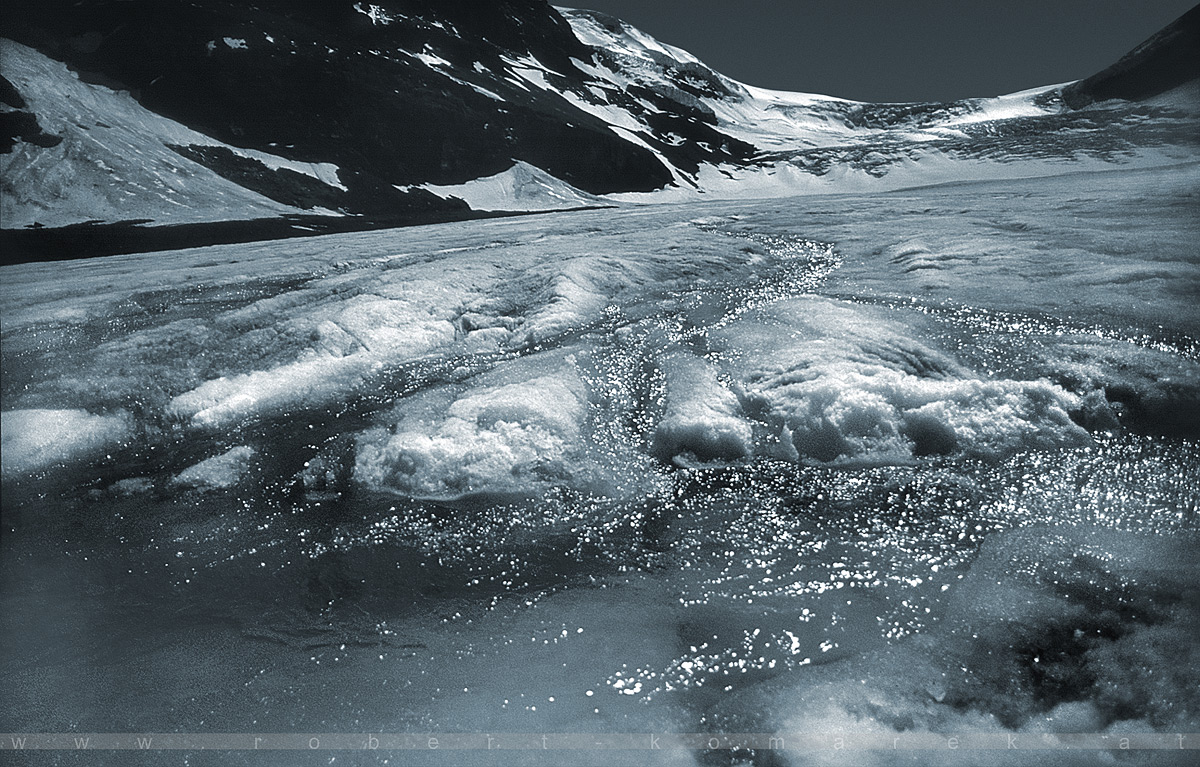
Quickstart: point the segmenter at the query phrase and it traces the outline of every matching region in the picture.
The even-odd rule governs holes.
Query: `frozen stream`
[[[0,269],[3,334],[3,536],[0,547],[0,730],[7,733],[736,733],[877,735],[1200,732],[1198,500],[1200,496],[1200,169],[1195,166],[960,185],[891,193],[600,210]],[[677,764],[936,763],[939,753],[749,751],[717,750],[514,752],[158,753],[168,763]],[[977,754],[998,763],[1094,764],[1108,753]],[[1187,753],[1139,752],[1116,762],[1188,764]],[[27,763],[82,763],[77,753],[45,752]],[[121,752],[92,752],[93,762],[127,764]]]

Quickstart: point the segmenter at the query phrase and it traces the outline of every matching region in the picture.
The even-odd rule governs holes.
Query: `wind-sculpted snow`
[[[951,737],[962,733],[1195,732],[1197,710],[1194,598],[1200,422],[1200,270],[1194,202],[1200,176],[1194,166],[853,195],[604,209],[0,269],[5,536],[0,536],[0,670],[10,682],[0,710],[13,731],[37,728],[41,716],[71,717],[82,731],[175,727],[238,731],[249,720],[266,732],[384,731],[832,733]],[[686,764],[807,764],[807,751],[674,753]],[[642,764],[642,752],[608,752],[605,763]],[[1050,751],[1007,763],[1058,763]],[[454,763],[485,763],[486,755],[455,753]]]

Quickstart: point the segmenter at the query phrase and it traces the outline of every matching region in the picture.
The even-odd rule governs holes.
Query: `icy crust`
[[[702,460],[732,461],[744,458],[753,453],[753,432],[750,424],[742,414],[741,403],[731,390],[720,381],[713,367],[688,352],[679,352],[665,357],[658,362],[665,379],[665,411],[653,434],[652,451],[661,458],[667,460],[688,456]]]
[[[4,411],[0,416],[0,472],[7,479],[49,468],[54,465],[76,463],[98,455],[128,439],[132,433],[131,421],[127,413],[121,412],[103,415],[75,409],[26,409]]]
[[[905,329],[872,312],[824,299],[807,298],[784,302],[747,319],[752,325],[739,324],[719,332],[718,346],[742,351],[736,366],[745,407],[779,429],[780,443],[788,457],[819,460],[894,460],[933,455],[997,457],[1021,449],[1041,449],[1089,443],[1089,433],[1071,420],[1069,413],[1080,407],[1080,398],[1046,381],[982,380],[949,358],[905,333]]]
[[[389,430],[370,432],[359,441],[355,471],[356,480],[372,488],[395,491],[406,496],[443,499],[477,495],[527,494],[549,484],[559,484],[573,479],[582,453],[581,435],[588,402],[585,388],[569,361],[553,372],[526,380],[472,388],[448,404],[444,411],[434,411],[429,418],[404,417]]]
[[[129,94],[82,82],[64,65],[18,43],[0,37],[0,68],[22,95],[44,132],[63,139],[49,148],[18,141],[11,152],[0,156],[0,204],[3,208],[3,228],[19,228],[36,222],[49,227],[95,220],[117,221],[143,219],[174,223],[234,220],[303,212],[239,186],[170,149],[168,144],[222,147],[274,169],[285,168],[305,174],[332,187],[340,188],[335,165],[294,162],[266,153],[231,147],[143,108]]]
[[[460,352],[482,354],[533,348],[600,321],[608,307],[632,292],[675,280],[681,264],[666,252],[631,258],[626,252],[559,251],[552,245],[536,244],[507,247],[504,260],[471,255],[476,248],[448,248],[444,254],[425,255],[397,270],[385,262],[311,281],[305,289],[259,301],[221,314],[212,324],[233,346],[248,345],[248,357],[260,368],[213,377],[171,398],[164,409],[167,416],[204,428],[218,428],[247,419],[298,408],[316,407],[347,395],[384,370],[425,358],[442,359]],[[685,271],[719,269],[716,255],[702,251],[689,259]],[[126,353],[119,346],[104,351]],[[246,366],[235,358],[229,365]]]
[[[513,219],[212,248],[53,265],[6,267],[0,285],[5,354],[4,405],[6,410],[126,411],[153,445],[167,432],[204,440],[260,420],[299,424],[353,410],[356,431],[368,429],[393,395],[407,408],[416,391],[440,391],[441,410],[386,419],[421,449],[395,444],[361,468],[367,484],[432,496],[520,484],[485,467],[444,480],[436,469],[403,481],[392,468],[406,461],[448,465],[480,443],[514,456],[500,462],[541,488],[560,467],[558,485],[583,487],[579,465],[604,459],[599,450],[575,452],[575,432],[527,414],[496,427],[473,420],[476,400],[450,408],[456,399],[564,372],[546,367],[516,373],[515,362],[552,352],[568,353],[595,369],[582,375],[590,406],[606,408],[595,420],[624,425],[609,446],[629,466],[635,453],[663,465],[779,459],[805,463],[909,463],[935,456],[984,458],[1087,443],[1089,430],[1120,431],[1122,422],[1191,433],[1197,400],[1194,307],[1185,288],[1197,280],[1190,229],[1172,224],[1196,175],[1187,171],[1123,175],[1121,187],[1094,177],[911,192],[902,195],[796,202],[579,211],[544,219]],[[1117,235],[1089,235],[1092,216],[1125,209],[1128,197],[1143,201],[1135,221]],[[929,216],[950,206],[973,215]],[[19,420],[5,430],[6,440],[26,429]],[[484,377],[492,368],[512,370],[510,377]],[[988,288],[972,287],[971,275],[985,275]],[[813,296],[831,284],[839,298]],[[1054,320],[1057,311],[1089,322]]]

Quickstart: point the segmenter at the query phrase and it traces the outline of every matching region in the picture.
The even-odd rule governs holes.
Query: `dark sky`
[[[865,101],[917,101],[996,95],[1085,77],[1107,66],[1192,7],[1196,0],[577,0],[553,0],[556,5],[591,8],[615,15],[668,43],[690,51],[713,68],[737,80],[760,87],[818,93]]]

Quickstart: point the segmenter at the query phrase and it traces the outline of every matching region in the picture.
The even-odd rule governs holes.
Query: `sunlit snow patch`
[[[300,212],[299,208],[281,204],[226,179],[173,150],[167,145],[223,148],[275,170],[285,168],[309,176],[329,186],[342,189],[335,164],[293,161],[263,152],[229,146],[141,107],[129,94],[82,82],[65,66],[22,44],[0,39],[0,60],[5,76],[21,92],[44,132],[63,138],[55,147],[38,147],[19,141],[10,152],[0,156],[0,197],[4,209],[3,228],[16,228],[37,222],[51,227],[99,219],[115,221],[143,218],[169,223],[247,219]]]
[[[494,175],[454,185],[443,185],[426,184],[421,187],[440,197],[456,197],[465,201],[473,210],[551,210],[611,203],[581,191],[528,163],[519,160],[510,169]]]

